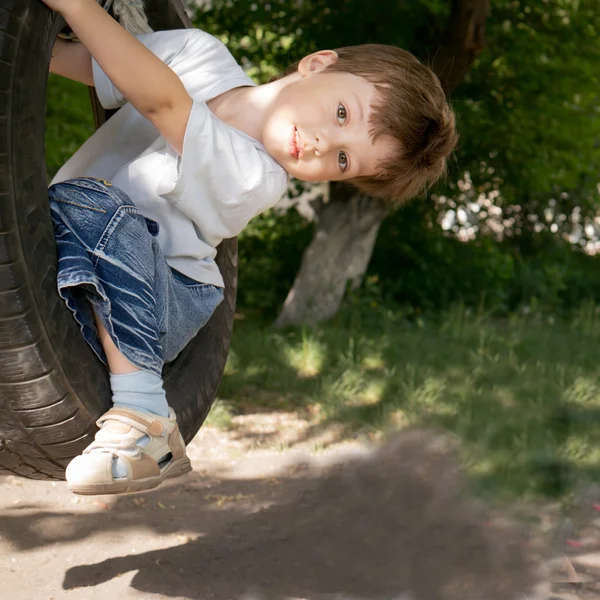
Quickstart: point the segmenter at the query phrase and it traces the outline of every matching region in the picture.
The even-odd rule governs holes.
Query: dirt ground
[[[562,600],[600,598],[600,568],[600,506],[591,504],[590,517],[574,537],[573,528],[529,529],[497,509],[492,511],[468,497],[450,439],[430,432],[408,431],[374,447],[361,443],[331,443],[331,438],[299,442],[308,424],[294,414],[267,414],[235,417],[232,430],[222,431],[205,425],[188,449],[195,471],[152,492],[116,497],[84,497],[71,495],[64,483],[38,482],[11,477],[0,478],[0,599],[31,600],[159,598],[210,600],[308,599],[349,600]]]

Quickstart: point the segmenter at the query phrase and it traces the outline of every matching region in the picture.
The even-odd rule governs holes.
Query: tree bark
[[[490,0],[452,0],[451,11],[444,34],[435,53],[432,68],[439,78],[446,94],[451,94],[462,81],[477,55],[482,52],[485,47],[485,25],[490,7]]]
[[[390,211],[381,201],[366,197],[337,184],[331,183],[331,200],[322,210],[313,239],[303,254],[300,269],[276,322],[276,326],[299,324],[315,324],[334,316],[338,311],[348,283],[354,288],[359,287],[367,269],[381,224]],[[489,0],[452,0],[452,6],[446,29],[436,50],[432,67],[438,76],[446,93],[451,93],[459,85],[476,56],[485,46],[484,37],[485,23],[489,10]]]
[[[334,316],[338,310],[348,284],[355,288],[359,287],[369,262],[380,225],[390,209],[381,201],[355,193],[348,199],[347,190],[338,185],[332,185],[331,199],[321,210],[316,231],[312,241],[304,253],[300,269],[276,322],[276,326],[295,324],[315,324]]]

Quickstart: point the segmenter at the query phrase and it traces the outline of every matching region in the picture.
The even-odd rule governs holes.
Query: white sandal
[[[112,408],[97,421],[99,429],[93,442],[84,450],[83,454],[74,458],[69,464],[66,470],[66,478],[69,490],[76,494],[89,495],[114,494],[134,492],[156,488],[166,478],[179,476],[192,470],[191,463],[186,455],[184,442],[178,427],[174,411],[170,408],[170,416],[166,418],[123,408]],[[127,476],[120,478],[113,477],[113,462],[115,458],[120,458],[127,467]],[[146,446],[138,446],[138,441],[146,436],[150,437],[149,442]]]

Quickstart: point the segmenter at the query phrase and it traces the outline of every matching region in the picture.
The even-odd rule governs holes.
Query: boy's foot
[[[166,478],[179,476],[191,470],[191,464],[186,455],[184,442],[176,422],[175,413],[171,408],[169,418],[128,409],[112,408],[96,422],[99,428],[94,441],[84,450],[83,454],[74,458],[66,469],[66,478],[69,488],[73,493],[87,495],[113,494],[134,492],[155,488]],[[126,477],[114,477],[113,466],[116,459],[124,465],[127,473]]]

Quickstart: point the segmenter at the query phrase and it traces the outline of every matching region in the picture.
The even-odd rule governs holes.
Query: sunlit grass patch
[[[566,401],[574,405],[589,406],[597,406],[600,410],[600,382],[594,378],[582,376],[577,376],[569,386],[565,389],[564,396]]]
[[[295,368],[300,377],[314,377],[320,373],[326,356],[326,348],[315,336],[311,335],[304,331],[302,335],[302,339],[300,344],[292,344],[284,346],[283,351],[288,362],[291,366]]]
[[[582,324],[527,321],[517,318],[496,323],[476,317],[463,317],[453,325],[441,319],[422,319],[420,325],[400,319],[338,320],[316,329],[276,331],[251,321],[236,326],[230,361],[219,394],[234,406],[243,404],[248,411],[253,400],[244,392],[251,386],[262,394],[260,406],[304,408],[314,425],[342,424],[350,437],[362,431],[374,434],[409,426],[442,428],[460,440],[464,463],[476,486],[484,493],[529,496],[561,496],[577,477],[598,473],[600,462],[600,395],[598,349],[599,338],[592,327],[582,333]]]

